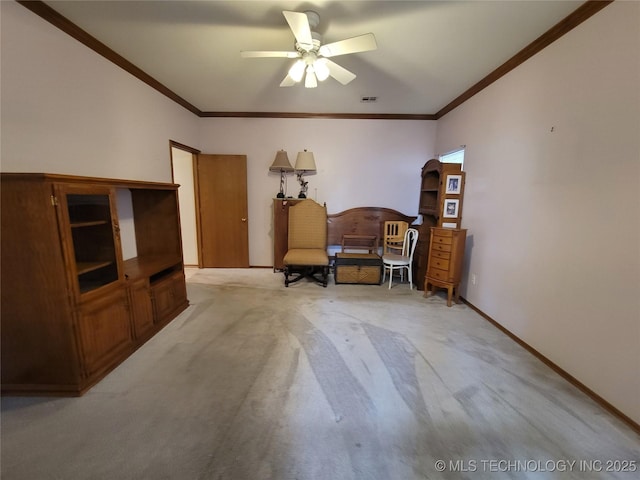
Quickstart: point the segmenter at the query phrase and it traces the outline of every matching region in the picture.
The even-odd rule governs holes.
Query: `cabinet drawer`
[[[436,269],[440,269],[448,271],[450,263],[449,259],[441,258],[436,257],[432,255],[432,257],[429,262],[429,266]]]
[[[450,236],[443,236],[439,234],[437,235],[433,234],[433,243],[436,244],[442,244],[451,245],[452,243],[452,237]]]
[[[447,252],[445,253],[451,252],[452,248],[450,244],[445,244],[435,243],[434,241],[434,243],[431,248],[432,248],[432,254],[435,252]]]
[[[431,258],[448,259],[446,260],[450,259],[451,255],[450,251],[445,251],[433,249],[431,253]]]
[[[446,270],[441,270],[437,268],[434,268],[430,266],[427,275],[427,277],[446,282],[451,281],[449,274],[450,273]]]
[[[439,229],[434,229],[433,234],[434,232],[434,236],[448,237],[452,237],[453,235],[453,230],[445,228],[437,228]]]

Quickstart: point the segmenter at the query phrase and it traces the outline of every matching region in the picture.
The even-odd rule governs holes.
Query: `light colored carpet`
[[[447,308],[443,293],[427,299],[407,285],[383,286],[333,285],[326,288],[304,281],[284,289],[282,275],[266,269],[230,270],[188,270],[189,308],[82,398],[2,398],[2,480],[75,479],[120,479],[339,480],[362,479],[401,480],[436,478],[632,478],[629,473],[585,472],[585,468],[612,460],[640,461],[640,443],[638,436],[463,304]]]

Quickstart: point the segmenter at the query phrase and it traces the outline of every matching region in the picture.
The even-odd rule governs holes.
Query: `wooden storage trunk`
[[[382,277],[382,260],[379,255],[368,253],[337,253],[335,261],[335,284],[359,284],[380,285]]]

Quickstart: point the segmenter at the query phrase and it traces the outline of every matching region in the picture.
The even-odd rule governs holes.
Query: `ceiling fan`
[[[321,35],[312,30],[318,26],[320,18],[317,12],[311,11],[300,12],[282,11],[295,37],[295,51],[242,51],[241,56],[245,58],[254,58],[277,57],[297,59],[280,85],[282,87],[292,86],[301,81],[305,75],[305,88],[316,88],[318,80],[322,81],[331,76],[344,86],[356,78],[355,74],[328,59],[331,57],[373,50],[378,49],[374,35],[370,33],[323,45]]]

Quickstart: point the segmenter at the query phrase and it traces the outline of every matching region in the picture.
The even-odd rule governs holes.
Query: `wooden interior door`
[[[247,176],[246,155],[228,155],[198,154],[196,160],[196,189],[199,226],[200,260],[202,268],[249,268],[248,235]]]

